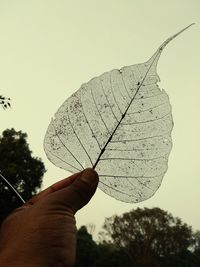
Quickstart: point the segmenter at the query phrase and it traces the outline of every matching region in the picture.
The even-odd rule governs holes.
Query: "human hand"
[[[74,214],[85,205],[87,204],[95,192],[98,184],[98,174],[93,170],[89,168],[81,172],[73,175],[68,178],[56,183],[32,198],[22,206],[10,214],[3,222],[0,229],[0,266],[17,267],[47,267],[55,266],[58,267],[72,267],[75,263],[76,241],[76,236],[77,232]]]

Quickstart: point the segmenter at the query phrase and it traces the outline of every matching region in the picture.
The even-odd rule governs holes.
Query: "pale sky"
[[[44,175],[43,189],[62,178],[67,177],[69,173],[58,168],[48,161],[43,149],[44,136],[51,118],[64,101],[84,83],[92,78],[112,69],[143,62],[149,59],[163,41],[170,36],[193,22],[197,23],[179,36],[168,45],[163,52],[158,65],[158,73],[161,80],[159,87],[165,89],[169,96],[173,111],[174,127],[172,134],[173,142],[173,148],[169,158],[169,167],[161,186],[153,197],[139,204],[129,204],[118,201],[108,196],[98,189],[90,204],[79,212],[76,217],[78,226],[92,223],[96,224],[96,234],[100,230],[105,218],[115,214],[119,215],[138,207],[159,207],[179,217],[195,229],[200,229],[200,215],[198,207],[200,200],[200,161],[199,157],[200,141],[200,125],[199,121],[200,107],[200,75],[199,71],[200,63],[200,0],[170,0],[166,1],[156,0],[70,0],[0,0],[0,93],[12,99],[12,110],[0,110],[0,134],[4,129],[13,127],[17,130],[22,130],[28,134],[28,142],[34,155],[42,158],[48,171]]]

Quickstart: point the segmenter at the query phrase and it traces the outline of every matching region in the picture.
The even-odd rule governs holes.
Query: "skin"
[[[77,230],[74,216],[77,211],[87,204],[95,192],[98,184],[98,174],[92,169],[88,168],[82,172],[73,175],[63,180],[56,183],[32,198],[22,206],[10,214],[3,222],[0,229],[0,266],[25,267],[54,267],[73,267],[75,264],[76,240]]]

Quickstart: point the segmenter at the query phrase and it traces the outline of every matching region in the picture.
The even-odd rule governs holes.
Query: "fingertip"
[[[90,168],[86,168],[81,174],[80,176],[80,180],[81,180],[88,184],[89,185],[97,184],[99,180],[99,178],[98,174],[94,169]]]

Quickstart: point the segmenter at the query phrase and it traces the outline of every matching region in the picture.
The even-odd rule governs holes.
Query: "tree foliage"
[[[133,262],[140,266],[154,267],[159,266],[159,262],[163,259],[177,255],[187,251],[194,241],[191,227],[182,222],[179,218],[176,218],[167,212],[157,208],[150,209],[146,208],[142,209],[138,208],[137,209],[127,213],[125,213],[121,216],[113,216],[106,219],[104,226],[105,233],[112,243],[119,247],[124,249],[129,255]]]
[[[98,244],[93,240],[92,235],[88,233],[88,228],[87,230],[86,226],[82,226],[78,231],[77,238],[77,250],[76,263],[76,267],[122,267],[120,266],[127,267],[134,267],[131,263],[129,259],[124,251],[118,248],[117,248],[111,244],[103,243],[105,244]]]
[[[97,250],[97,244],[93,241],[92,236],[92,235],[88,233],[87,228],[84,226],[83,226],[78,230],[77,241],[77,257],[76,266],[79,267],[92,267],[94,262],[96,258],[98,253]]]
[[[122,267],[200,267],[200,230],[194,233],[191,228],[191,227],[184,223],[178,218],[174,217],[169,213],[158,208],[146,209],[148,208],[138,209],[125,213],[120,216],[113,216],[105,220],[104,227],[104,231],[100,233],[101,241],[97,243],[93,240],[86,227],[82,226],[78,231],[77,262],[76,267]]]
[[[199,262],[199,267],[200,265],[200,231],[198,231],[194,233],[194,237],[195,241],[193,249],[196,260]]]
[[[98,244],[98,256],[92,266],[95,267],[123,267],[138,267],[136,266],[135,265],[134,266],[129,257],[123,249],[119,248],[114,245],[110,243],[105,243],[101,244]]]
[[[11,107],[10,102],[11,99],[9,98],[3,97],[5,96],[0,95],[0,106],[1,106],[5,109],[9,107]]]
[[[32,156],[32,152],[29,148],[27,141],[27,134],[20,131],[16,131],[12,128],[4,131],[0,137],[0,170],[3,175],[14,187],[21,195],[26,201],[37,192],[40,187],[42,182],[42,178],[45,172],[45,168],[43,162],[38,158]],[[21,204],[12,192],[5,185],[1,180],[0,183],[0,221],[2,221],[13,209],[17,207]]]

